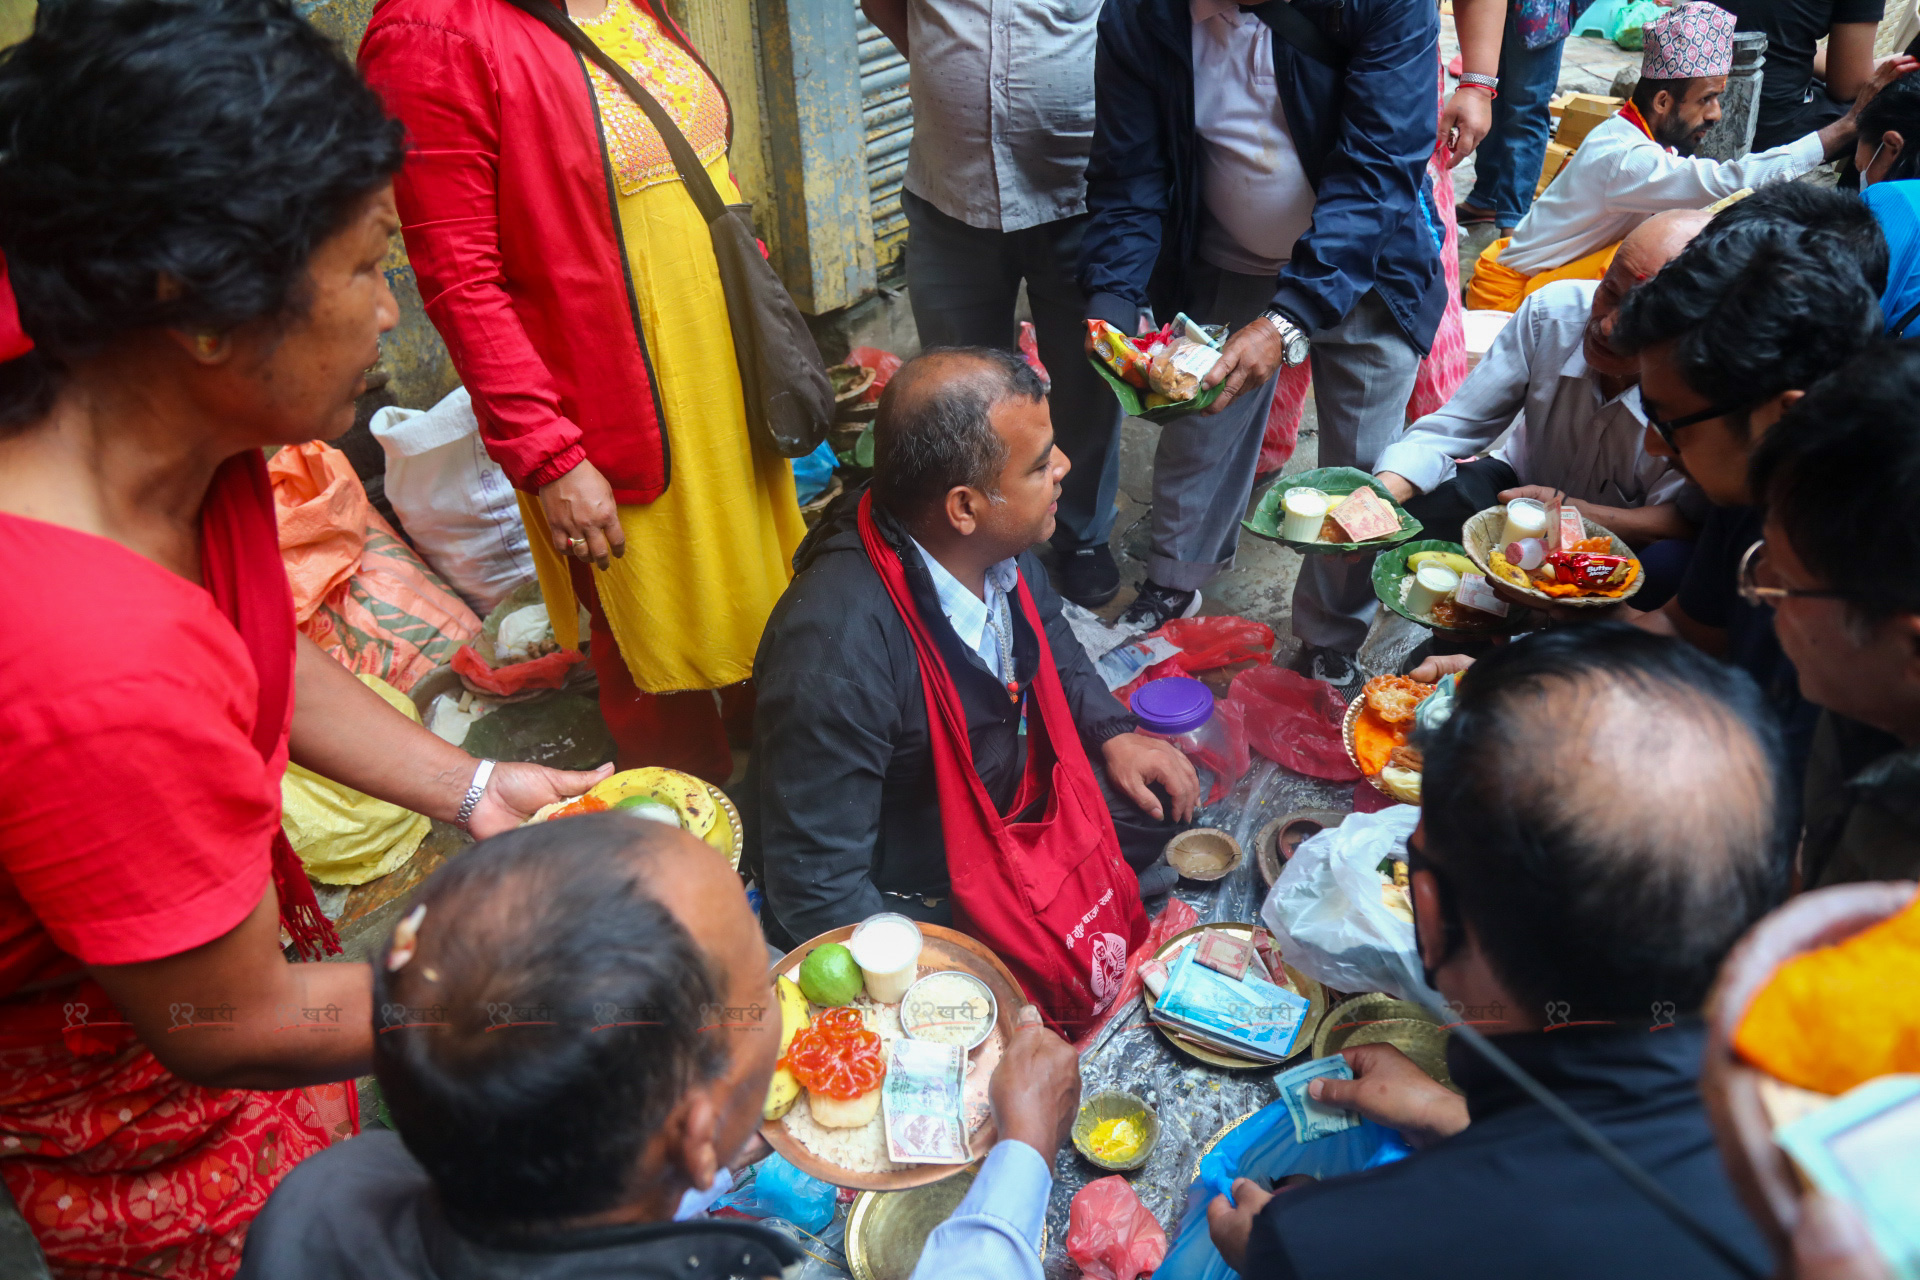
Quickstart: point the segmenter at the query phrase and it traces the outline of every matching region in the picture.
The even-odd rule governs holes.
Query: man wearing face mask
[[[1378,459],[1376,475],[1426,528],[1424,536],[1459,542],[1464,522],[1482,509],[1518,497],[1564,498],[1640,550],[1648,579],[1639,596],[1656,607],[1670,596],[1685,565],[1687,545],[1706,503],[1667,459],[1649,456],[1641,446],[1646,423],[1638,403],[1637,362],[1614,351],[1608,340],[1620,302],[1637,283],[1654,275],[1708,224],[1705,212],[1676,210],[1656,215],[1630,234],[1601,282],[1559,281],[1528,297],[1460,389],[1442,409],[1416,422]],[[1464,465],[1455,462],[1491,447],[1506,434],[1493,454]]]
[[[1723,162],[1694,157],[1694,149],[1721,117],[1721,99],[1732,63],[1735,16],[1703,0],[1683,4],[1646,26],[1642,75],[1627,106],[1592,131],[1507,240],[1495,241],[1481,256],[1467,295],[1468,307],[1513,310],[1525,295],[1557,278],[1598,278],[1627,232],[1661,209],[1704,208],[1741,190],[1797,177],[1853,149],[1860,112],[1880,88],[1917,64],[1912,58],[1894,58],[1873,77],[1848,113],[1818,131],[1778,148]]]
[[[1862,110],[1855,154],[1862,200],[1879,222],[1888,243],[1891,264],[1881,302],[1889,337],[1920,336],[1920,76],[1908,75],[1892,83]]]
[[[1612,623],[1554,630],[1499,649],[1464,675],[1452,717],[1421,740],[1428,775],[1421,824],[1407,844],[1417,944],[1430,982],[1531,1075],[1654,1176],[1759,1274],[1766,1269],[1765,1247],[1731,1191],[1697,1087],[1706,1030],[1697,1013],[1724,957],[1742,933],[1785,895],[1788,852],[1779,815],[1778,731],[1751,680],[1684,645]],[[1400,1131],[1417,1150],[1403,1161],[1270,1194],[1243,1178],[1208,1208],[1210,1235],[1226,1261],[1248,1280],[1377,1280],[1381,1277],[1555,1276],[1556,1280],[1695,1279],[1735,1275],[1456,1035],[1447,1066],[1465,1098],[1437,1084],[1395,1047],[1374,1043],[1345,1051],[1356,1078],[1312,1082],[1310,1096]]]

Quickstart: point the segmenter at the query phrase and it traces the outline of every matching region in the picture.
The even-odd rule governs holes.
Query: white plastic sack
[[[385,492],[420,555],[481,615],[488,613],[516,586],[534,576],[534,567],[515,493],[503,470],[484,452],[468,391],[462,386],[426,412],[388,406],[375,413],[369,426],[387,454]]]
[[[1325,829],[1304,841],[1282,871],[1263,904],[1261,915],[1287,962],[1309,976],[1339,990],[1354,993],[1381,991],[1403,999],[1430,1002],[1440,999],[1424,982],[1412,925],[1391,913],[1381,901],[1379,863],[1391,854],[1404,861],[1407,840],[1418,823],[1420,810],[1416,806],[1397,805],[1375,814],[1350,814],[1340,826]]]

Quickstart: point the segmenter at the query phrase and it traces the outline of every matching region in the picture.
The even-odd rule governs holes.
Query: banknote
[[[1336,1054],[1323,1058],[1314,1059],[1276,1075],[1274,1081],[1293,1121],[1297,1142],[1306,1143],[1358,1125],[1357,1113],[1316,1103],[1306,1092],[1311,1080],[1321,1078],[1354,1079],[1352,1070],[1343,1056]]]
[[[1199,964],[1235,980],[1243,978],[1255,956],[1254,944],[1246,939],[1212,930],[1201,933],[1196,945],[1196,959]]]
[[[966,1055],[958,1045],[904,1039],[891,1041],[891,1058],[882,1090],[882,1105],[890,1158],[899,1163],[963,1163],[969,1158],[963,1114],[963,1089]]]

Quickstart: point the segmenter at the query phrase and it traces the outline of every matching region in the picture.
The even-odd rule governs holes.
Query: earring
[[[218,353],[222,340],[221,335],[208,331],[203,331],[195,335],[194,342],[196,352],[202,359],[209,359]]]

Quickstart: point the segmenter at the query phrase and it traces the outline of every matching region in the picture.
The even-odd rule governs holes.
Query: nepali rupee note
[[[902,1039],[891,1042],[891,1058],[882,1090],[882,1104],[890,1158],[899,1163],[962,1163],[969,1159],[963,1112],[963,1089],[966,1055],[957,1045]]]
[[[1358,1125],[1359,1119],[1356,1113],[1316,1102],[1308,1095],[1307,1088],[1312,1080],[1322,1078],[1349,1080],[1355,1078],[1344,1056],[1336,1054],[1324,1058],[1314,1059],[1274,1076],[1274,1083],[1293,1121],[1297,1142],[1306,1143]]]

